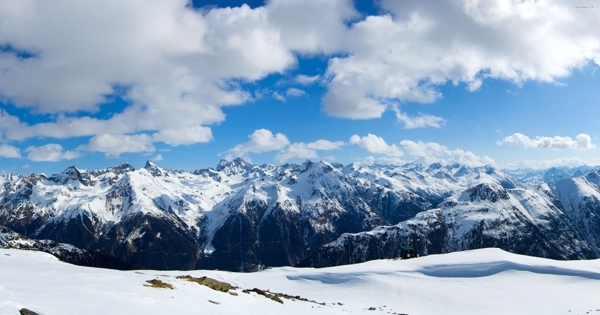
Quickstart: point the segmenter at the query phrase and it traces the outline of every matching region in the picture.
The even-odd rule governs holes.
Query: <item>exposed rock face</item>
[[[323,266],[397,256],[402,245],[410,244],[415,228],[421,237],[420,251],[427,254],[493,246],[516,252],[546,257],[569,259],[598,257],[600,232],[597,172],[541,185],[539,189],[525,188],[512,178],[488,166],[475,168],[457,164],[449,166],[408,164],[403,166],[379,165],[370,166],[333,164],[307,161],[301,164],[269,165],[253,165],[241,159],[222,161],[217,167],[189,172],[163,169],[150,162],[138,170],[126,163],[102,170],[88,171],[70,167],[60,174],[19,176],[13,174],[0,176],[0,223],[28,237],[68,243],[80,248],[113,256],[129,263],[155,269],[191,269],[200,268],[243,271],[259,270],[264,267],[301,264]],[[578,192],[577,198],[564,187]]]
[[[401,246],[416,243],[420,255],[437,254],[477,248],[496,247],[515,253],[558,259],[589,259],[598,257],[600,241],[600,235],[594,232],[600,228],[599,222],[595,220],[599,206],[596,198],[585,196],[577,208],[588,214],[587,220],[578,220],[579,216],[564,210],[551,193],[544,195],[523,188],[505,189],[498,185],[481,184],[464,191],[457,200],[448,199],[438,208],[419,213],[413,218],[393,226],[378,227],[371,231],[352,234],[345,234],[335,241],[323,246],[298,265],[318,267],[362,262],[375,259],[400,257]],[[595,230],[591,231],[585,229],[581,222],[593,223]],[[555,183],[559,186],[566,183]]]

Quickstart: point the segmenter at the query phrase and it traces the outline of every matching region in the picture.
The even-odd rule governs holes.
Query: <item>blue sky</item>
[[[62,0],[49,4],[41,0],[21,2],[0,0],[0,6],[8,9],[0,13],[0,115],[0,172],[35,172],[56,173],[71,165],[94,170],[126,161],[139,168],[149,159],[161,166],[189,170],[215,166],[221,158],[243,157],[257,164],[299,162],[308,159],[350,163],[458,162],[470,165],[492,164],[500,168],[534,167],[541,168],[559,165],[600,164],[598,155],[600,82],[600,40],[595,30],[600,29],[597,8],[572,5],[572,1],[430,1],[273,0],[268,2],[159,0],[142,6],[136,1],[91,1],[84,3]]]

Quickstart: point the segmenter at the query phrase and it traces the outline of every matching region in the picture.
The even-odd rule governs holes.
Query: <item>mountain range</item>
[[[128,164],[121,164],[102,170],[89,171],[71,167],[59,174],[0,175],[0,225],[33,239],[46,239],[69,244],[92,253],[112,256],[128,264],[155,269],[214,269],[238,271],[254,271],[273,266],[328,266],[353,263],[374,259],[399,257],[402,246],[416,244],[419,254],[424,255],[487,247],[497,247],[515,253],[559,259],[586,259],[600,257],[600,172],[595,168],[553,169],[542,171],[499,171],[490,166],[474,167],[456,164],[361,165],[306,161],[298,164],[270,165],[254,165],[240,158],[230,161],[221,161],[216,168],[201,169],[192,172],[162,168],[150,162],[138,170]]]

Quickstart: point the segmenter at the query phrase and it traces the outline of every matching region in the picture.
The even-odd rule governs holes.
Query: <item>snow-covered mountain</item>
[[[400,257],[402,246],[412,246],[416,243],[418,252],[424,255],[451,252],[477,248],[496,247],[517,253],[559,259],[577,259],[596,258],[600,256],[600,172],[593,171],[583,176],[562,178],[542,184],[535,189],[529,189],[522,186],[507,187],[491,178],[448,198],[435,209],[422,212],[411,219],[392,226],[382,226],[366,232],[342,235],[339,239],[323,246],[299,265],[324,266],[353,263],[382,258]],[[556,169],[551,169],[544,174],[557,174]]]
[[[341,260],[333,253],[330,260],[314,259],[335,244],[341,246],[349,240],[369,235],[369,249],[363,248],[362,258],[351,261],[394,256],[416,225],[423,236],[423,253],[433,253],[496,246],[519,253],[558,258],[598,258],[598,220],[594,221],[599,208],[590,194],[598,189],[597,183],[586,177],[571,177],[530,189],[511,177],[488,166],[474,168],[463,165],[420,164],[392,165],[346,165],[307,161],[301,164],[253,165],[241,159],[231,161],[221,161],[217,167],[188,172],[163,169],[149,161],[141,170],[124,163],[103,170],[87,171],[72,167],[57,175],[32,174],[25,177],[13,174],[0,176],[0,223],[28,237],[70,243],[77,247],[114,256],[129,263],[157,269],[214,269],[244,271],[257,270],[267,266],[294,265],[313,260],[317,266],[351,262]],[[583,196],[575,201],[586,204],[575,211],[562,204],[564,199],[562,180],[580,181],[576,189]],[[365,253],[370,250],[380,252],[379,256]]]
[[[553,182],[562,179],[580,177],[599,168],[583,165],[582,166],[572,167],[552,167],[548,169],[533,170],[531,169],[517,169],[503,170],[504,173],[510,176],[523,185],[530,188],[536,188],[544,183]]]

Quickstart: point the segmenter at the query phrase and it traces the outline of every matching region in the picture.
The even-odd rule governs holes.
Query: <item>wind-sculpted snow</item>
[[[415,225],[427,239],[424,253],[438,253],[490,246],[496,246],[512,251],[547,257],[566,258],[588,258],[598,256],[598,195],[598,172],[562,180],[574,180],[575,190],[581,192],[581,198],[570,199],[561,193],[561,180],[536,189],[526,188],[511,177],[488,166],[474,168],[462,165],[421,164],[391,165],[346,165],[307,161],[301,164],[255,165],[240,159],[221,161],[217,167],[188,172],[161,168],[150,162],[138,170],[127,163],[101,170],[88,171],[70,167],[60,174],[1,175],[0,180],[0,223],[28,237],[64,242],[88,250],[114,256],[129,263],[159,269],[189,269],[202,268],[247,271],[272,266],[295,265],[323,251],[318,248],[335,240],[339,245],[361,232],[370,241],[353,249],[361,258],[336,259],[320,265],[327,265],[397,255],[398,248],[411,237]],[[563,207],[563,202],[577,203],[575,208]],[[368,235],[379,235],[385,231],[388,239]]]
[[[558,261],[512,254],[496,249],[486,249],[431,256],[408,260],[380,260],[354,265],[320,269],[287,267],[270,269],[254,273],[238,273],[202,270],[186,271],[155,271],[151,270],[123,271],[87,268],[65,264],[44,253],[0,248],[0,314],[19,314],[19,309],[26,308],[41,314],[147,314],[259,314],[263,315],[346,314],[526,314],[530,315],[563,314],[594,314],[600,306],[597,296],[600,289],[600,261]],[[206,277],[232,285],[227,292],[218,291],[188,280]],[[265,298],[267,294],[281,293],[280,301]],[[148,282],[164,284],[163,288],[152,287]]]

